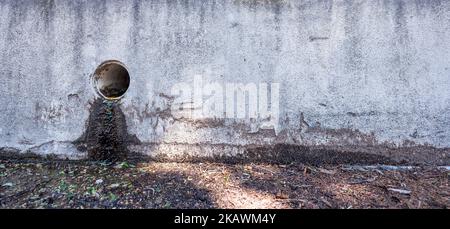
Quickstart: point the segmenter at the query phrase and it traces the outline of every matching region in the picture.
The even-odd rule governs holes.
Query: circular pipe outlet
[[[130,77],[127,69],[124,64],[119,61],[115,60],[109,60],[100,64],[95,71],[93,76],[93,80],[94,86],[98,94],[99,94],[104,98],[108,100],[117,100],[123,97],[125,93],[129,87],[130,83]]]

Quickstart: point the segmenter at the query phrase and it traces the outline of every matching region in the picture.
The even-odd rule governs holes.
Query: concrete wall
[[[42,154],[60,154],[76,158],[85,155],[71,143],[85,133],[92,102],[98,96],[90,83],[90,76],[101,62],[112,59],[119,60],[127,66],[131,79],[130,87],[120,105],[126,119],[128,131],[139,139],[141,144],[129,145],[131,149],[148,154],[174,153],[182,146],[221,146],[222,150],[196,152],[200,155],[227,153],[226,147],[253,145],[293,144],[310,146],[405,147],[424,145],[439,148],[450,148],[450,1],[400,0],[376,1],[310,0],[243,0],[179,1],[171,0],[139,1],[67,1],[63,0],[45,1],[0,0],[0,7],[0,148]],[[234,119],[213,120],[191,119],[176,119],[168,112],[174,99],[170,89],[179,82],[191,83],[194,74],[204,75],[208,81],[223,83],[280,83],[279,126],[273,130],[258,128],[262,120]],[[152,145],[161,142],[166,151]]]

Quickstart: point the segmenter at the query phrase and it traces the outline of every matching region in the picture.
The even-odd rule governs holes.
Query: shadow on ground
[[[123,162],[113,166],[98,163],[82,162],[16,162],[1,161],[1,165],[5,168],[1,172],[0,203],[1,208],[211,208],[216,207],[210,197],[208,191],[193,184],[188,176],[180,172],[166,171],[144,171],[134,165]]]

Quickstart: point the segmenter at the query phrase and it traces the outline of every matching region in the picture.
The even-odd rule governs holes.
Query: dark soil
[[[449,171],[438,167],[418,167],[411,169],[391,170],[372,168],[349,167],[341,165],[312,166],[303,164],[277,165],[264,163],[252,164],[188,163],[169,163],[149,162],[132,164],[124,162],[111,165],[82,161],[8,160],[0,160],[0,208],[7,208],[450,208]]]

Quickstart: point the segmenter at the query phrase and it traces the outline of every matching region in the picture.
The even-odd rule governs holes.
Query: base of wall
[[[268,145],[242,145],[214,144],[154,143],[128,145],[129,152],[127,158],[131,160],[152,160],[164,162],[196,162],[209,161],[229,163],[256,163],[260,162],[285,164],[294,163],[301,163],[317,165],[325,164],[370,165],[382,164],[389,165],[434,165],[439,166],[450,165],[450,148],[437,148],[426,146],[400,147],[395,148],[383,146],[308,146],[284,144]],[[27,150],[20,150],[6,147],[0,148],[0,158],[24,159],[28,158],[44,158],[54,160],[85,160],[89,158],[84,144],[75,144],[68,142],[57,142],[53,141]]]

